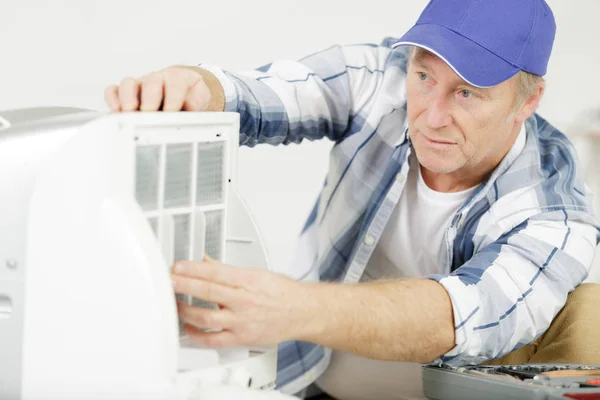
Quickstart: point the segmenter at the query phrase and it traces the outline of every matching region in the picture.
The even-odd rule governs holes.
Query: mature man
[[[279,61],[246,73],[225,72],[214,66],[173,67],[106,88],[106,102],[114,111],[237,111],[241,113],[241,145],[294,143],[327,137],[335,142],[326,182],[302,233],[292,278],[224,265],[215,260],[176,263],[173,272],[174,290],[221,304],[219,311],[179,305],[181,316],[188,322],[187,332],[200,343],[213,347],[280,343],[278,385],[284,391],[294,394],[314,382],[332,397],[347,399],[408,398],[421,396],[419,363],[442,362],[452,365],[489,362],[539,339],[565,304],[568,296],[586,277],[598,239],[598,222],[591,212],[591,202],[569,140],[535,112],[544,90],[544,79],[555,34],[554,14],[543,0],[431,0],[416,23],[401,39],[386,39],[379,45],[335,46],[297,61]],[[219,332],[206,332],[201,328],[224,328]],[[570,355],[583,362],[583,352]]]

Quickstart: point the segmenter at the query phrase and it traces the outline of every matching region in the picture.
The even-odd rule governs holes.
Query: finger
[[[226,286],[212,282],[183,276],[172,275],[172,282],[175,293],[179,294],[190,295],[198,299],[214,303],[222,304],[229,307],[229,306],[234,305],[244,300],[239,290]]]
[[[246,345],[238,339],[231,331],[225,330],[218,332],[206,332],[189,324],[185,324],[184,329],[191,340],[200,345],[205,347],[212,348],[235,347]]]
[[[164,79],[161,73],[152,73],[141,78],[141,99],[140,110],[146,112],[154,112],[159,110],[163,101],[164,91]]]
[[[119,99],[121,106],[122,111],[133,111],[138,109],[139,105],[139,85],[136,79],[129,77],[122,80],[118,89]]]
[[[210,91],[203,79],[199,77],[198,81],[187,91],[184,103],[184,110],[189,111],[205,111],[210,103],[211,96]]]
[[[233,326],[234,315],[230,310],[224,309],[219,309],[219,310],[204,308],[193,306],[183,303],[178,303],[178,313],[181,319],[190,324],[200,329],[227,329]]]
[[[210,257],[208,254],[204,253],[203,257],[203,261],[206,262],[217,262],[217,260]]]
[[[164,96],[163,111],[179,111],[183,109],[185,97],[188,89],[189,83],[188,84],[189,79],[188,74],[190,72],[180,68],[170,68],[163,73],[164,79]]]
[[[252,272],[247,269],[235,267],[217,262],[209,258],[204,258],[207,260],[202,262],[181,260],[176,263],[174,269],[174,274],[196,278],[201,280],[211,282],[236,288],[241,287],[246,287],[252,284]]]
[[[104,98],[107,105],[111,111],[117,112],[121,110],[118,91],[118,87],[115,85],[111,85],[105,88],[104,94]]]

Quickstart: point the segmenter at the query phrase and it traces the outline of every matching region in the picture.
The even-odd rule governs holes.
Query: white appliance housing
[[[108,114],[65,108],[43,108],[0,111],[0,399],[179,399],[202,398],[202,388],[227,383],[266,389],[274,388],[276,369],[276,349],[229,349],[225,352],[198,348],[179,333],[175,297],[170,282],[170,267],[175,259],[201,259],[203,252],[238,266],[268,268],[268,259],[255,224],[235,188],[235,166],[239,129],[238,113],[128,113]]]

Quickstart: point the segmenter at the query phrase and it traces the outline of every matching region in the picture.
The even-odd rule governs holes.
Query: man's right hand
[[[137,79],[129,77],[122,80],[119,85],[111,85],[106,88],[104,95],[106,104],[113,112],[146,111],[223,111],[225,102],[223,88],[215,76],[211,73],[198,67],[186,66],[173,66],[149,74]]]

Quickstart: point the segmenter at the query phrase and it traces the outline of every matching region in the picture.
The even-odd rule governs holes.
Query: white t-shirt
[[[461,192],[449,193],[437,192],[428,187],[424,181],[416,157],[412,156],[410,160],[410,168],[405,189],[368,263],[361,281],[386,278],[411,277],[420,277],[435,273],[445,274],[449,272],[442,270],[443,259],[446,255],[445,232],[456,212],[476,188],[474,187]],[[421,364],[373,360],[334,350],[329,367],[317,381],[317,385],[331,396],[341,400],[376,399],[424,399],[421,381]]]

